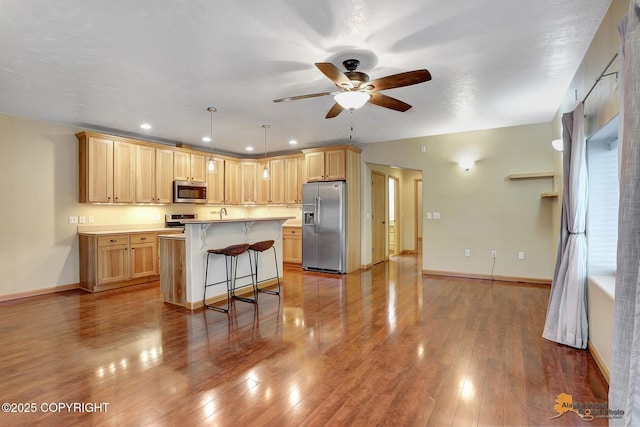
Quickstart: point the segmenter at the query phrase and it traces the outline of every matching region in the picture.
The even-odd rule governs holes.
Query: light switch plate
[[[79,216],[78,219],[78,223],[81,224],[85,224],[85,217],[83,216]]]
[[[433,212],[433,219],[435,220],[439,220],[440,218],[440,212]]]
[[[525,258],[525,253],[523,251],[519,251],[521,252],[518,252],[518,259],[520,260],[524,260]]]
[[[431,212],[427,212],[426,214],[426,218],[427,220],[431,220],[432,218],[432,214]]]
[[[78,222],[78,216],[69,216],[68,219],[68,223],[71,224],[77,224]]]
[[[88,223],[93,224],[94,222],[94,216],[90,216],[92,215],[88,216]]]

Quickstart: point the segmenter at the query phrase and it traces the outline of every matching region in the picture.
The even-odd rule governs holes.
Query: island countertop
[[[192,219],[188,219],[180,220],[179,222],[184,225],[191,224],[209,224],[222,223],[245,222],[270,221],[276,220],[280,220],[284,221],[288,220],[295,219],[295,216],[283,216],[281,217],[257,217],[253,218],[249,217],[241,218],[229,218],[209,220]]]

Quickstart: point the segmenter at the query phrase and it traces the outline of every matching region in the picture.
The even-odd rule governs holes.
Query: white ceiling
[[[246,145],[256,146],[256,154],[263,153],[264,133],[261,124],[270,124],[267,140],[269,153],[291,150],[290,138],[299,140],[298,148],[349,142],[352,125],[352,143],[367,143],[420,136],[551,121],[609,5],[611,0],[326,0],[254,0],[232,1],[208,0],[0,0],[0,112],[163,142],[180,142],[210,147],[200,139],[210,134],[209,106],[217,107],[213,127],[215,151],[244,154]],[[382,92],[414,106],[405,114],[368,104],[351,114],[347,110],[334,119],[324,119],[333,102],[330,96],[273,104],[272,99],[335,90],[334,84],[314,67],[314,62],[332,62],[342,68],[341,60],[353,57],[362,61],[359,69],[374,79],[395,73],[425,68],[431,72],[433,81]],[[138,126],[145,121],[154,127],[146,132]]]

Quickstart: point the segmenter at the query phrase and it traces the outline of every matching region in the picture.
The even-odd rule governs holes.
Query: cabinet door
[[[115,141],[113,147],[113,201],[117,203],[133,203],[135,200],[136,145],[123,142]]]
[[[307,182],[314,181],[320,181],[324,180],[325,168],[325,152],[314,152],[312,153],[307,153],[305,156],[305,162],[306,180]]]
[[[271,203],[271,184],[273,177],[271,167],[269,170],[270,175],[268,180],[263,179],[263,172],[265,164],[269,165],[269,162],[263,160],[258,164],[257,191],[257,204],[267,204]]]
[[[329,150],[325,152],[325,180],[341,180],[346,179],[346,163],[345,150],[342,149],[338,150]]]
[[[224,204],[224,161],[220,159],[214,159],[215,163],[215,173],[211,173],[207,172],[207,199],[208,203],[217,204]]]
[[[135,201],[139,203],[151,203],[156,202],[156,180],[156,149],[152,147],[142,146],[136,146],[136,175]]]
[[[285,203],[290,204],[296,204],[301,203],[301,188],[304,178],[303,170],[304,162],[304,158],[290,158],[285,160]]]
[[[154,240],[153,242],[135,244],[131,244],[131,278],[136,278],[155,275],[158,275],[158,265],[157,245]]]
[[[243,161],[241,164],[242,183],[241,202],[243,204],[257,204],[257,176],[258,162],[253,162]]]
[[[99,285],[121,282],[129,279],[129,257],[128,244],[118,244],[120,245],[103,246],[99,246],[97,252],[97,281]]]
[[[233,160],[225,160],[225,165],[224,169],[225,181],[224,185],[225,189],[225,204],[240,204],[241,196],[241,186],[242,188],[241,175],[240,162]]]
[[[190,163],[191,161],[189,153],[178,151],[174,151],[174,180],[190,181]]]
[[[88,202],[96,202],[107,203],[112,202],[113,194],[113,141],[104,139],[88,137],[88,169],[87,173],[88,187]]]
[[[276,204],[285,204],[285,163],[284,159],[275,159],[270,161],[270,196],[269,203]]]
[[[298,176],[297,183],[297,191],[298,195],[296,203],[301,204],[302,202],[302,184],[305,183],[305,160],[304,156],[297,158],[298,173],[297,178]]]
[[[283,228],[283,262],[289,263],[302,264],[302,236],[300,228]]]
[[[174,152],[170,149],[162,149],[156,148],[156,164],[155,162],[156,169],[155,179],[156,201],[158,203],[172,203],[173,181],[173,171],[174,161],[173,156]]]
[[[190,156],[190,180],[200,182],[206,182],[206,158],[204,155],[192,154]]]

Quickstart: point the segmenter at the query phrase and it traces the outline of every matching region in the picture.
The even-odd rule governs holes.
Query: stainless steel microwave
[[[199,203],[203,204],[207,202],[207,184],[203,182],[183,181],[174,180],[173,195],[173,203]]]

